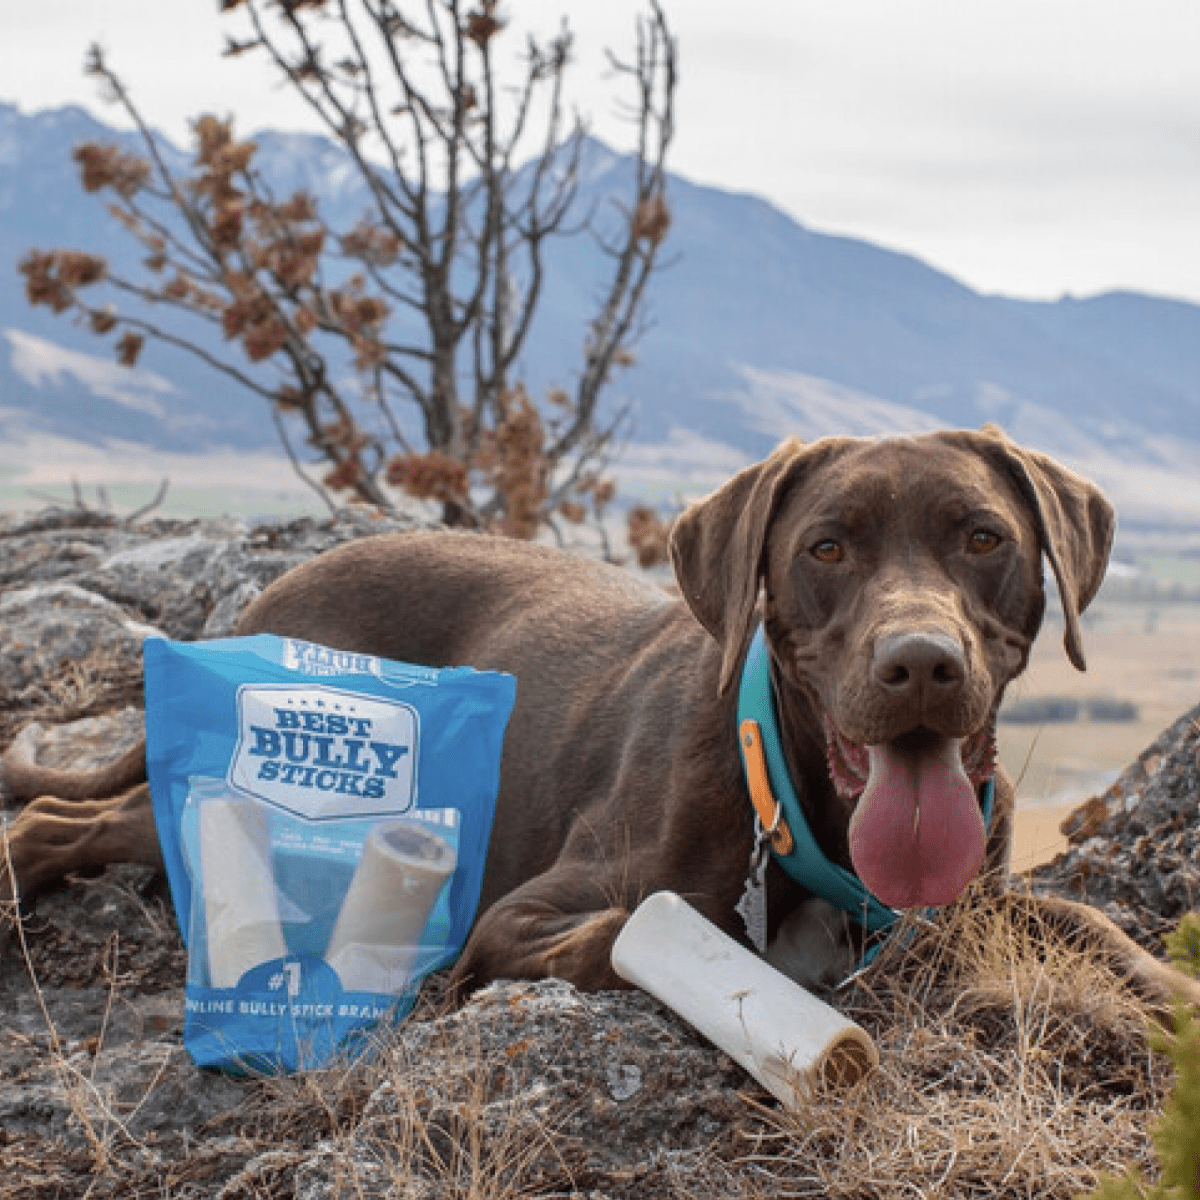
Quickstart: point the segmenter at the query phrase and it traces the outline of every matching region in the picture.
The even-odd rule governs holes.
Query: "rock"
[[[177,1032],[119,1040],[108,1029],[103,1040],[97,1034],[77,1039],[64,1035],[57,1022],[70,1007],[85,1008],[89,1022],[95,1027],[97,1012],[104,1013],[109,998],[101,990],[91,989],[76,994],[68,1006],[57,994],[49,997],[56,1013],[55,1033],[49,1036],[44,1025],[32,1035],[36,1052],[21,1054],[21,1067],[13,1062],[11,1027],[0,1044],[0,1126],[8,1136],[33,1135],[80,1148],[118,1136],[131,1139],[192,1131],[235,1108],[244,1099],[245,1087],[229,1077],[197,1073],[179,1042]]]
[[[147,521],[131,525],[85,510],[50,509],[34,515],[0,517],[0,731],[0,744],[6,744],[22,725],[43,715],[55,724],[141,702],[140,642],[145,636],[162,635],[182,640],[230,635],[242,610],[274,579],[319,552],[359,536],[414,528],[414,521],[349,512],[325,522],[307,518],[283,524],[254,527],[237,520]]]
[[[43,766],[81,770],[90,770],[115,760],[140,741],[144,733],[144,713],[141,707],[128,706],[110,713],[49,726],[35,720],[27,724],[12,742],[9,749],[24,759]]]
[[[0,997],[6,1016],[0,1044],[0,1140],[65,1169],[115,1141],[136,1143],[144,1179],[174,1178],[183,1145],[196,1195],[251,1196],[285,1176],[297,1196],[338,1196],[351,1168],[364,1194],[384,1194],[404,1171],[406,1195],[445,1195],[448,1181],[483,1171],[516,1173],[530,1185],[577,1195],[672,1196],[730,1134],[747,1080],[733,1064],[648,998],[631,992],[586,997],[558,981],[494,986],[459,1011],[407,1022],[385,1045],[350,1132],[330,1141],[324,1110],[287,1142],[246,1132],[265,1093],[297,1105],[303,1082],[253,1083],[195,1071],[181,1046],[185,957],[163,880],[144,867],[125,865],[45,894],[23,926],[23,939],[5,946]],[[252,528],[237,522],[146,522],[130,527],[87,512],[51,512],[0,521],[0,736],[5,745],[16,731],[38,762],[86,769],[116,756],[142,734],[140,698],[128,682],[138,676],[141,639],[158,632],[175,638],[228,635],[245,605],[281,573],[342,540],[404,526],[359,516]],[[456,1138],[470,1125],[483,1140],[480,1160],[470,1160]],[[78,678],[73,691],[59,681],[74,672]]]
[[[274,1150],[251,1162],[220,1195],[256,1194],[282,1169],[296,1172],[296,1196],[327,1200],[346,1194],[385,1197],[402,1179],[407,1197],[475,1194],[488,1179],[501,1180],[513,1194],[572,1195],[642,1198],[687,1195],[690,1176],[707,1179],[748,1105],[738,1088],[757,1090],[734,1064],[648,996],[628,991],[584,995],[562,980],[492,984],[458,1012],[405,1024],[385,1046],[370,1075],[383,1078],[368,1098],[351,1138],[321,1144],[300,1163]]]
[[[50,510],[32,517],[0,519],[0,590],[7,596],[12,590],[53,583],[68,583],[115,606],[173,638],[187,639],[228,634],[242,607],[274,579],[302,561],[341,542],[374,533],[414,528],[414,521],[349,512],[325,522],[307,518],[284,524],[257,527],[229,518],[191,521],[155,520],[129,525],[82,510]]]
[[[144,637],[161,635],[159,630],[130,616],[124,609],[106,598],[73,583],[57,582],[31,585],[5,593],[0,599],[0,626],[4,628],[3,641],[4,652],[0,659],[0,690],[17,698],[37,694],[68,665],[137,661]]]

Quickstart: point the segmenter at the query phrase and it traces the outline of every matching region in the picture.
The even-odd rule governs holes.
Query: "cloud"
[[[94,394],[151,417],[162,418],[166,411],[155,397],[175,394],[177,390],[170,382],[153,372],[143,369],[124,367],[107,359],[71,350],[23,331],[10,328],[2,331],[11,346],[11,367],[18,376],[33,388],[58,387],[72,380]]]

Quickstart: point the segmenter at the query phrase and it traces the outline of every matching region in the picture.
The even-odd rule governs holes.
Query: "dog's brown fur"
[[[515,673],[519,695],[506,738],[501,787],[479,914],[455,976],[468,988],[498,977],[562,976],[588,989],[621,986],[609,963],[610,946],[633,906],[653,890],[675,889],[728,932],[742,936],[734,908],[746,880],[754,820],[735,742],[735,682],[760,613],[768,636],[787,757],[814,835],[829,858],[850,867],[847,829],[856,803],[837,794],[826,760],[826,720],[852,742],[871,744],[918,736],[963,739],[988,729],[1008,682],[1023,670],[1043,615],[1042,556],[1049,561],[1061,597],[1067,654],[1083,668],[1079,616],[1102,582],[1113,528],[1112,510],[1092,485],[1043,456],[1017,448],[996,429],[869,441],[791,442],[687,511],[676,524],[672,549],[682,601],[613,567],[523,543],[452,533],[395,535],[352,542],[315,559],[272,585],[245,613],[239,633],[268,631],[354,651],[436,666],[465,664]],[[26,893],[71,869],[118,859],[158,861],[145,785],[109,800],[74,806],[60,797],[93,795],[98,776],[65,776],[10,760],[5,777],[15,792],[55,791],[28,806],[9,836],[13,872]],[[1043,900],[1040,912],[1070,934],[1090,937],[1149,997],[1164,1003],[1179,989],[1200,1004],[1200,987],[1156,962],[1093,909],[1061,900]],[[1001,770],[984,874],[1002,882],[1011,838],[1013,788]],[[796,911],[807,893],[772,863],[768,878],[773,933]],[[103,783],[132,782],[128,760]]]

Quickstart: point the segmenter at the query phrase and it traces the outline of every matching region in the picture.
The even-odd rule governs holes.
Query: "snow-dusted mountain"
[[[999,421],[1017,437],[1088,469],[1144,516],[1200,515],[1200,375],[1200,306],[1125,292],[1042,304],[980,294],[912,257],[805,228],[762,199],[672,179],[668,199],[674,218],[663,269],[652,287],[648,326],[635,348],[637,362],[611,388],[611,405],[630,408],[634,423],[626,464],[635,478],[706,483],[765,451],[790,432],[811,438],[836,431],[867,434]],[[30,246],[97,248],[119,258],[121,239],[100,203],[80,191],[69,152],[77,142],[115,136],[80,108],[26,114],[0,103],[0,414],[8,431],[30,428],[79,439],[119,438],[173,451],[223,446],[271,447],[275,437],[268,415],[227,381],[180,354],[150,347],[134,373],[112,366],[106,347],[90,335],[25,304],[14,263]],[[604,263],[596,245],[581,237],[558,243],[549,260],[543,304],[522,365],[531,386],[571,383]],[[282,193],[301,185],[315,192],[331,225],[348,229],[367,208],[367,193],[334,144],[309,135],[259,133],[259,162]],[[602,216],[630,163],[594,142],[584,164],[581,201]]]

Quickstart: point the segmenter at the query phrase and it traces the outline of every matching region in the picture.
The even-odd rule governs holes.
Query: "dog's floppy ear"
[[[1064,644],[1069,659],[1078,670],[1086,670],[1079,617],[1097,593],[1105,575],[1115,528],[1115,511],[1095,485],[1043,454],[1016,446],[997,425],[988,425],[981,431],[997,449],[1008,476],[1014,481],[1033,513],[1044,552],[1054,573],[1065,621]]]
[[[719,691],[724,694],[732,682],[752,636],[767,532],[785,486],[811,456],[805,444],[795,437],[783,443],[767,459],[742,471],[712,494],[689,507],[674,523],[670,541],[671,560],[684,598],[694,615],[724,650]]]

